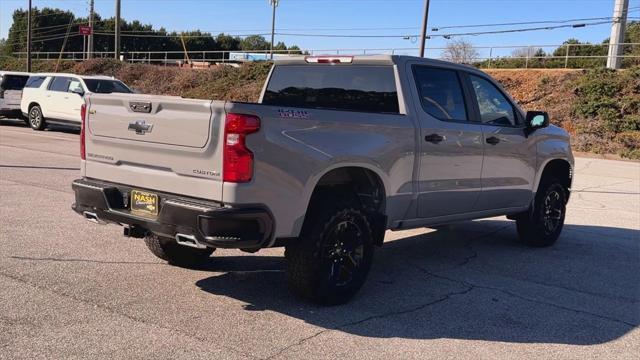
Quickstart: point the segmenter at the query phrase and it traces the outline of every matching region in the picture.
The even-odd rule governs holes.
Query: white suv
[[[33,74],[29,79],[23,91],[21,103],[21,113],[28,118],[29,125],[35,130],[43,130],[48,123],[56,123],[80,126],[81,122],[80,108],[84,101],[85,94],[92,93],[133,93],[122,81],[111,77],[103,76],[82,76],[73,74],[55,73]]]

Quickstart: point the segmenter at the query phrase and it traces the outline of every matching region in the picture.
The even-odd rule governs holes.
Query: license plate
[[[150,215],[157,216],[159,207],[159,199],[157,194],[147,192],[138,190],[132,190],[130,195],[131,201],[131,211],[137,213],[145,215]]]

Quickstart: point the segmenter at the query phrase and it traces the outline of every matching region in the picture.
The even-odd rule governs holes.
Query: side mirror
[[[137,94],[143,94],[142,90],[141,90],[137,88],[131,88],[132,93]]]
[[[84,95],[84,91],[80,88],[79,87],[72,89],[71,92],[77,94],[82,97]]]
[[[526,120],[525,120],[527,132],[531,133],[538,129],[546,127],[549,125],[549,118],[548,113],[539,111],[528,111],[526,114]]]

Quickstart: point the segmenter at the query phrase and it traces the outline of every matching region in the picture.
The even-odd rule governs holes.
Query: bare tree
[[[515,58],[522,58],[541,57],[545,56],[545,53],[543,49],[538,47],[531,46],[529,47],[518,48],[512,51],[511,56]]]
[[[471,63],[479,57],[479,54],[471,43],[466,41],[463,38],[458,40],[454,40],[447,43],[446,48],[442,53],[441,57],[446,60],[458,63],[463,63],[467,64]]]

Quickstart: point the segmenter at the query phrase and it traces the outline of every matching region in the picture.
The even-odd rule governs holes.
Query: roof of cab
[[[299,56],[293,56],[285,58],[280,58],[275,60],[275,65],[330,65],[326,64],[311,63],[307,62],[306,58],[342,58],[347,57],[352,58],[352,63],[336,64],[337,65],[395,65],[404,64],[409,61],[414,61],[426,65],[455,68],[472,72],[481,72],[473,66],[455,63],[447,61],[428,58],[423,58],[414,56],[400,55],[341,55],[329,55]]]

